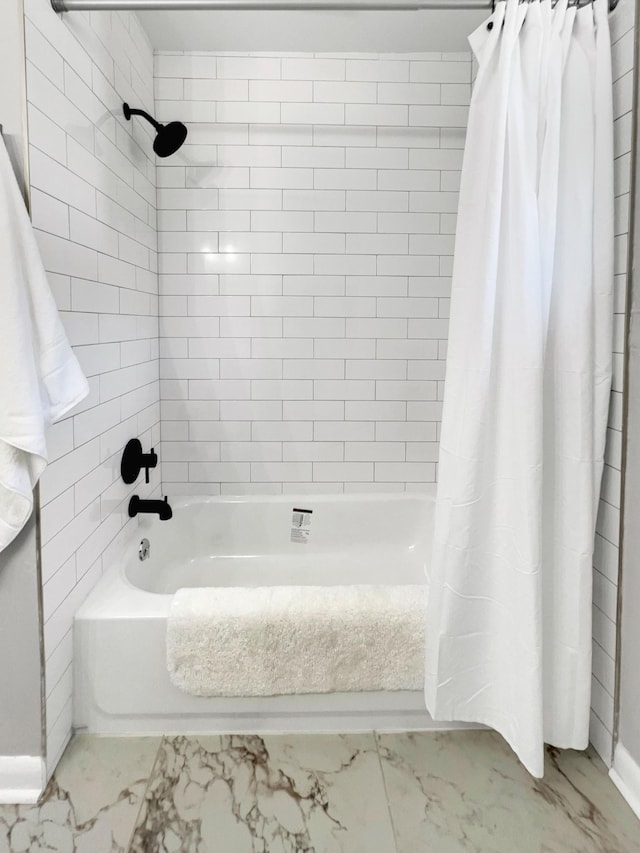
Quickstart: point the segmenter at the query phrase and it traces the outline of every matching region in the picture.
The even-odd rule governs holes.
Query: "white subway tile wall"
[[[158,120],[180,119],[189,122],[189,137],[181,152],[157,169],[160,291],[160,361],[164,479],[168,493],[325,492],[429,489],[435,481],[457,196],[471,79],[471,55],[424,54],[402,59],[373,56],[225,55],[160,53],[155,57]]]
[[[47,767],[51,773],[70,735],[72,719],[72,622],[74,613],[131,532],[127,509],[129,496],[134,490],[146,495],[160,491],[161,471],[154,471],[148,487],[142,478],[133,486],[125,486],[118,474],[122,450],[127,440],[138,435],[146,446],[159,444],[158,309],[155,165],[148,126],[143,122],[127,123],[122,116],[123,100],[153,112],[153,52],[135,15],[107,12],[56,16],[47,0],[26,0],[26,43],[32,215],[38,241],[60,313],[71,342],[90,383],[91,394],[69,417],[52,427],[47,437],[50,461],[41,481],[42,572],[46,673]]]
[[[623,387],[624,334],[626,301],[632,135],[632,127],[635,5],[631,0],[621,0],[616,9],[610,16],[614,88],[615,208],[615,273],[613,366],[614,370],[603,480],[599,505],[594,554],[593,662],[590,739],[607,765],[611,765],[613,744],[618,571],[621,492]]]

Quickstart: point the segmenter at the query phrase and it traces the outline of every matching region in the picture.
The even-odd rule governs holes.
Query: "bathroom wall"
[[[156,107],[160,121],[180,119],[189,123],[188,145],[158,169],[162,439],[164,481],[168,494],[393,490],[431,488],[435,480],[446,345],[455,215],[470,90],[470,54],[337,55],[160,53],[156,55]]]
[[[611,763],[613,745],[617,606],[622,453],[624,335],[624,318],[626,303],[628,235],[629,227],[629,199],[631,175],[635,3],[632,0],[620,0],[618,7],[610,16],[614,86],[615,193],[616,197],[615,232],[616,236],[615,271],[614,375],[606,453],[606,462],[600,501],[594,557],[593,659],[591,741],[607,764]]]
[[[126,487],[118,477],[121,452],[127,440],[138,435],[146,446],[159,442],[159,389],[158,385],[155,162],[148,125],[142,122],[128,123],[120,116],[123,99],[153,112],[153,53],[135,15],[104,12],[56,16],[47,0],[26,0],[27,87],[33,222],[49,279],[69,338],[90,382],[90,395],[69,417],[52,428],[48,437],[50,463],[41,480],[42,565],[49,772],[56,762],[70,734],[72,690],[72,618],[79,604],[97,581],[135,522],[127,516],[128,495],[135,490],[145,495],[159,488],[162,473],[154,471],[149,487],[141,480],[133,487]]]
[[[43,747],[41,733],[42,726],[40,673],[41,669],[39,596],[39,579],[35,520],[33,516],[10,546],[0,553],[0,648],[11,651],[0,656],[0,802],[7,798],[8,790],[16,788],[16,777],[22,776],[22,785],[27,782],[24,776],[31,776],[31,784],[35,790],[41,781]],[[22,0],[12,0],[3,4],[0,34],[0,79],[13,81],[13,86],[0,86],[0,117],[3,127],[2,135],[21,191],[26,191],[27,143],[23,10]],[[23,760],[16,764],[9,756],[21,756]]]

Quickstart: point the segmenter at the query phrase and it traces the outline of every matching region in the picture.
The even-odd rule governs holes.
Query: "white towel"
[[[48,426],[63,416],[88,394],[88,384],[70,347],[56,308],[23,199],[20,193],[4,142],[0,141],[0,410],[0,551],[14,539],[29,518],[33,507],[32,491],[47,462],[45,433]]]
[[[424,681],[424,653],[427,586],[390,586],[347,585],[341,586],[294,586],[181,589],[174,595],[167,626],[167,665],[172,684],[184,691],[197,696],[262,696],[304,693],[422,689]]]

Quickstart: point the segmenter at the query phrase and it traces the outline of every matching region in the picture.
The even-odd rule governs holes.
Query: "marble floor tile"
[[[171,737],[163,740],[132,841],[131,853],[223,853],[366,853],[397,853],[373,734],[347,735],[224,736],[216,737]]]
[[[160,743],[160,737],[129,738],[119,737],[101,737],[77,735],[72,739],[39,803],[32,806],[0,806],[0,853],[35,853],[39,851],[54,851],[58,853],[126,853],[151,771]]]
[[[527,773],[501,737],[491,731],[457,731],[451,732],[381,734],[376,735],[394,828],[398,853],[568,853],[638,853],[640,849],[640,823],[614,787],[601,760],[590,748],[586,753],[548,748],[544,779],[536,780]]]

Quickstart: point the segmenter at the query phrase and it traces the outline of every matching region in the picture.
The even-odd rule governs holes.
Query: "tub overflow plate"
[[[139,558],[141,562],[149,558],[150,554],[150,543],[147,538],[143,538],[140,543],[139,550]]]

